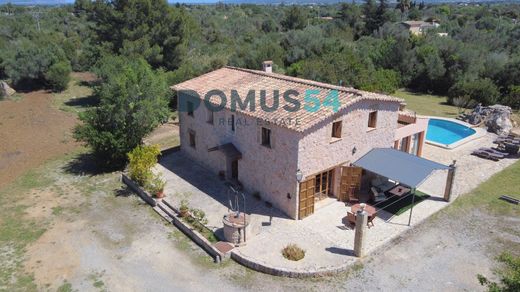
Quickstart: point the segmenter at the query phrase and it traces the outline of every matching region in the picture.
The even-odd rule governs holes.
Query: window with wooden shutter
[[[342,130],[342,121],[337,121],[332,124],[332,132],[331,137],[334,138],[341,138]]]
[[[369,130],[374,129],[377,127],[377,111],[374,111],[369,113],[368,126],[368,128]]]
[[[262,130],[261,137],[261,145],[266,147],[271,148],[271,130],[267,128],[262,127],[261,132]]]

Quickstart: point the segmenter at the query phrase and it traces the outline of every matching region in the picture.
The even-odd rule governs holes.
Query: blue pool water
[[[456,142],[476,133],[475,130],[458,123],[446,120],[434,119],[430,119],[429,121],[427,133],[426,138],[427,140],[441,144],[448,145]]]

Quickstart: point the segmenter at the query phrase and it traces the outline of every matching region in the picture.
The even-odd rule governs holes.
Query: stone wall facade
[[[242,154],[242,158],[238,160],[238,180],[243,185],[246,192],[250,193],[259,192],[262,198],[269,202],[292,218],[297,218],[296,202],[297,198],[297,184],[296,177],[299,133],[249,117],[241,113],[233,112],[226,109],[213,113],[213,124],[208,123],[209,112],[203,105],[194,110],[193,116],[189,116],[186,112],[179,112],[180,128],[181,151],[195,161],[213,171],[217,174],[223,171],[229,179],[231,175],[231,161],[220,151],[209,151],[207,149],[228,143],[232,143]],[[271,130],[271,148],[261,145],[261,130],[262,126]],[[189,131],[195,132],[196,142],[195,148],[191,147],[189,141]],[[231,118],[234,114],[235,130],[231,129]]]
[[[232,112],[226,109],[213,113],[213,124],[208,123],[209,111],[203,106],[197,107],[191,116],[184,112],[179,112],[181,149],[185,155],[215,172],[224,172],[229,179],[230,175],[230,160],[220,151],[208,151],[208,149],[231,142],[242,153],[242,157],[238,162],[238,179],[248,193],[259,192],[264,200],[268,201],[292,218],[298,218],[298,202],[296,174],[298,168],[304,175],[304,179],[329,169],[336,170],[333,193],[338,192],[340,173],[340,165],[347,165],[356,160],[373,148],[380,147],[392,147],[394,143],[399,103],[365,100],[354,104],[301,133],[261,121],[238,112]],[[271,148],[261,145],[261,127],[268,127],[271,131]],[[342,131],[340,139],[331,139],[332,122],[342,120]],[[369,113],[377,111],[377,126],[372,129],[368,128]],[[194,133],[196,142],[195,147],[190,146],[189,132]],[[235,121],[235,130],[232,132],[231,121],[232,114]]]
[[[334,193],[338,191],[340,172],[339,174],[340,165],[348,165],[361,157],[373,148],[388,147],[392,147],[394,143],[395,132],[397,128],[397,116],[399,104],[394,102],[386,102],[365,100],[357,103],[339,112],[334,116],[305,131],[299,143],[299,148],[298,167],[303,174],[305,179],[329,169],[334,168],[335,172]],[[342,131],[340,139],[331,137],[332,131],[332,123],[338,121],[342,121]],[[377,111],[377,121],[376,128],[368,128],[369,113]]]

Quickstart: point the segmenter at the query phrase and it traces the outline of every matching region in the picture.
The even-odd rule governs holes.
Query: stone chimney
[[[272,69],[273,63],[271,60],[267,60],[267,61],[262,62],[262,70],[267,73],[272,73]]]

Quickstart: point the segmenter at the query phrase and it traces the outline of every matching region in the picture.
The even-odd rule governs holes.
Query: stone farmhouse
[[[405,21],[401,23],[411,32],[409,33],[411,33],[415,35],[422,35],[429,29],[437,28],[441,25],[437,22],[433,21],[429,22],[421,21]]]
[[[405,105],[399,98],[272,73],[272,62],[265,61],[262,71],[230,67],[224,67],[171,87],[178,93],[181,150],[183,154],[221,176],[242,186],[245,191],[251,194],[258,192],[262,198],[294,219],[301,219],[314,213],[324,199],[333,197],[345,201],[351,199],[361,182],[360,169],[350,165],[373,148],[395,148],[421,157],[428,120],[404,109]]]

